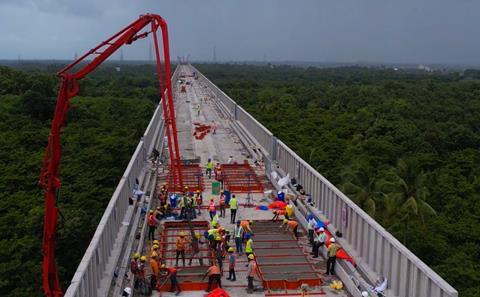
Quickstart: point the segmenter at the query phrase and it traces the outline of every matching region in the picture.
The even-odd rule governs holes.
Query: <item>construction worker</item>
[[[330,239],[330,243],[327,249],[327,258],[328,256],[327,263],[326,274],[329,275],[329,274],[334,275],[334,271],[336,260],[336,256],[338,249],[339,251],[339,247],[335,242],[335,238],[331,237]]]
[[[145,256],[141,256],[140,258],[140,262],[138,268],[138,272],[137,276],[139,280],[139,286],[144,290],[146,286],[146,266],[145,268],[147,257]]]
[[[212,134],[214,135],[216,134],[217,126],[216,122],[213,120],[211,122],[210,128],[211,126]]]
[[[235,224],[237,210],[238,208],[238,203],[237,199],[235,195],[232,195],[230,200],[229,203],[231,215],[231,224]]]
[[[211,179],[212,172],[213,168],[213,163],[211,159],[209,158],[207,162],[206,169],[206,175],[208,175],[208,178]]]
[[[285,219],[284,218],[283,223],[280,227],[281,228],[285,227],[286,232],[287,231],[290,229],[291,229],[297,239],[298,239],[298,222],[294,221],[296,220],[291,220]]]
[[[209,204],[209,209],[208,207],[209,211],[210,218],[212,221],[216,213],[216,208],[214,198],[211,198]]]
[[[158,253],[159,245],[157,244],[153,244],[151,249],[150,256],[150,257],[157,256],[158,258]]]
[[[139,269],[140,261],[139,263],[140,255],[137,251],[133,256],[130,263],[130,270],[131,272],[134,276],[135,281],[134,286],[134,288],[138,288],[138,277]]]
[[[219,267],[214,264],[212,264],[207,271],[203,277],[204,280],[207,275],[209,277],[208,282],[208,286],[206,292],[210,292],[212,288],[212,285],[214,281],[217,283],[219,288],[221,288],[221,273]]]
[[[243,253],[243,240],[244,230],[241,226],[240,223],[242,223],[238,220],[234,229],[234,238],[235,242],[236,250],[240,255]]]
[[[147,221],[149,227],[148,238],[150,240],[155,240],[155,230],[157,226],[157,219],[155,218],[154,211],[150,209]]]
[[[150,282],[151,286],[151,287],[153,290],[156,286],[159,274],[159,266],[158,255],[153,255],[150,260],[150,264],[152,273]]]
[[[213,217],[211,224],[213,228],[218,228],[219,226],[219,214],[215,214]]]
[[[188,198],[188,190],[186,190],[182,196],[181,200],[180,198],[180,203],[179,207],[181,208],[180,217],[180,219],[186,219],[187,217]],[[185,188],[188,189],[188,187]]]
[[[225,194],[223,190],[221,190],[219,197],[220,212],[220,216],[224,218],[225,218],[226,200]]]
[[[195,238],[191,241],[192,252],[191,256],[189,260],[189,266],[191,266],[193,258],[199,257],[198,258],[200,266],[203,266],[203,260],[200,253],[200,245],[206,243],[201,240],[201,235],[199,234],[195,234]]]
[[[257,266],[254,255],[252,254],[251,253],[248,257],[248,267],[247,278],[248,282],[247,291],[249,294],[253,293],[254,289],[253,283],[254,277],[258,274],[257,270]]]
[[[195,198],[198,211],[198,215],[202,214],[201,213],[201,206],[203,202],[203,199],[202,194],[200,190],[197,190],[196,193]]]
[[[236,262],[236,258],[234,253],[234,249],[235,248],[231,247],[228,249],[229,257],[229,276],[225,279],[232,281],[236,281],[235,266]]]
[[[193,196],[193,193],[190,193],[188,198],[187,213],[189,219],[196,219],[196,214],[195,210],[196,206],[196,200]]]
[[[244,229],[244,233],[247,234],[253,234],[252,225],[253,225],[253,221],[251,220],[248,221],[244,220],[240,222],[241,227]]]
[[[317,223],[313,216],[312,214],[308,220],[307,229],[308,233],[308,237],[310,245],[313,247],[314,243],[314,229]]]
[[[170,278],[171,284],[170,292],[172,292],[172,294],[175,290],[176,288],[176,295],[179,295],[181,291],[180,287],[177,280],[177,269],[173,267],[168,267],[164,264],[163,265],[162,263],[161,270],[167,272],[166,277]]]
[[[253,239],[251,238],[251,234],[247,233],[245,236],[246,240],[245,247],[245,252],[247,256],[248,259],[249,255],[253,254]]]
[[[224,251],[225,251],[224,246],[222,239],[220,235],[217,235],[215,239],[216,243],[215,250],[215,258],[218,264],[218,266],[222,275],[223,275],[223,260],[225,256]]]
[[[285,219],[289,219],[288,215],[285,209],[280,209],[276,210],[272,210],[273,215],[274,215],[272,219],[273,222],[276,222],[279,218],[282,214],[283,215]]]
[[[178,262],[180,254],[182,256],[183,266],[185,266],[185,254],[186,246],[189,242],[189,241],[186,237],[184,232],[182,230],[179,234],[179,237],[177,238],[176,245],[176,262],[175,266],[178,266]]]
[[[324,228],[322,227],[318,229],[317,230],[317,231],[314,238],[314,244],[312,248],[312,253],[310,254],[314,255],[313,258],[318,258],[319,254],[319,248],[325,244],[327,237],[326,233],[324,232]]]

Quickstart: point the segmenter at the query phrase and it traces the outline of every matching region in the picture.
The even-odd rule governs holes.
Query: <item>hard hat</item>
[[[154,249],[158,249],[159,247],[159,245],[155,244],[151,247]]]
[[[161,210],[161,207],[159,206],[155,209],[160,210]]]
[[[319,230],[321,232],[325,231],[323,227],[320,227]]]
[[[253,220],[249,220],[249,224],[253,224]]]
[[[200,240],[201,236],[200,234],[196,234],[195,236],[198,240],[199,238]]]
[[[276,214],[277,212],[277,210],[272,210],[273,214]]]
[[[368,297],[369,296],[368,292],[364,291],[362,293],[362,297]]]
[[[283,222],[284,224],[288,222],[288,219],[283,219]]]
[[[162,268],[166,268],[166,264],[162,264],[161,267]]]
[[[154,211],[152,210],[151,210],[149,211],[151,215]]]
[[[248,255],[248,259],[253,260],[254,259],[254,255],[253,254],[249,254],[251,255]]]
[[[124,290],[124,293],[127,294],[128,297],[131,293],[131,288],[130,287],[126,287]]]
[[[237,220],[236,224],[238,225],[242,222],[240,220]]]
[[[251,237],[251,236],[248,232],[245,236],[246,239],[250,239]]]
[[[138,252],[134,253],[133,258],[133,259],[137,259],[140,258],[140,255]]]
[[[278,191],[277,193],[278,195],[284,192],[281,191]]]
[[[229,247],[228,252],[234,252],[234,248],[233,247]]]
[[[158,240],[154,240],[153,243],[155,245],[159,245],[159,241]]]
[[[153,253],[152,251],[151,258],[157,258],[158,257],[158,253],[154,251]]]
[[[221,239],[221,237],[219,236],[217,236],[216,235],[215,240],[220,241]]]
[[[141,256],[140,259],[141,262],[145,262],[147,260],[146,256]]]
[[[334,243],[335,242],[335,238],[331,237],[330,240],[331,243]]]
[[[185,234],[182,230],[179,234],[180,237],[184,237],[185,235]]]

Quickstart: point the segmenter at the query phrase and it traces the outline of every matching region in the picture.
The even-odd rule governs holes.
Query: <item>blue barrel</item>
[[[170,204],[172,208],[178,207],[177,206],[177,196],[176,194],[172,194],[170,197]]]
[[[229,204],[231,197],[231,193],[229,191],[225,190],[224,192],[225,196],[225,199],[226,205],[230,205]]]

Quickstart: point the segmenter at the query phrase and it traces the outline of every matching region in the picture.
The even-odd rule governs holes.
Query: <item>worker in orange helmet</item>
[[[285,230],[292,230],[292,231],[297,239],[298,239],[298,222],[297,222],[294,220],[292,220],[284,219],[282,225],[279,227],[281,228],[285,227]]]

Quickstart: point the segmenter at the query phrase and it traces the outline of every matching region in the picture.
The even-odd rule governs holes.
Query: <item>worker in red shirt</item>
[[[180,287],[177,280],[177,269],[173,267],[168,267],[164,264],[162,264],[161,268],[162,272],[166,273],[166,277],[170,278],[171,284],[170,292],[174,292],[176,288],[176,295],[179,295],[181,291]]]
[[[147,222],[149,227],[148,238],[150,240],[155,240],[154,236],[155,234],[155,230],[157,226],[157,220],[156,218],[153,210],[150,210],[149,213]]]
[[[207,275],[209,277],[208,284],[208,286],[206,292],[210,292],[214,281],[217,283],[219,288],[221,288],[221,273],[219,268],[217,265],[213,264],[213,265],[209,267],[209,268],[203,277],[204,280]]]
[[[297,222],[293,220],[284,219],[283,222],[283,224],[279,227],[281,228],[285,227],[285,229],[286,231],[290,229],[294,234],[297,239],[298,239],[298,222]]]
[[[211,198],[209,204],[209,209],[208,207],[209,211],[210,219],[213,220],[214,215],[215,217],[216,212],[216,208],[214,198]]]
[[[220,217],[221,217],[225,218],[226,206],[226,196],[223,190],[221,190],[219,198],[220,212]]]

